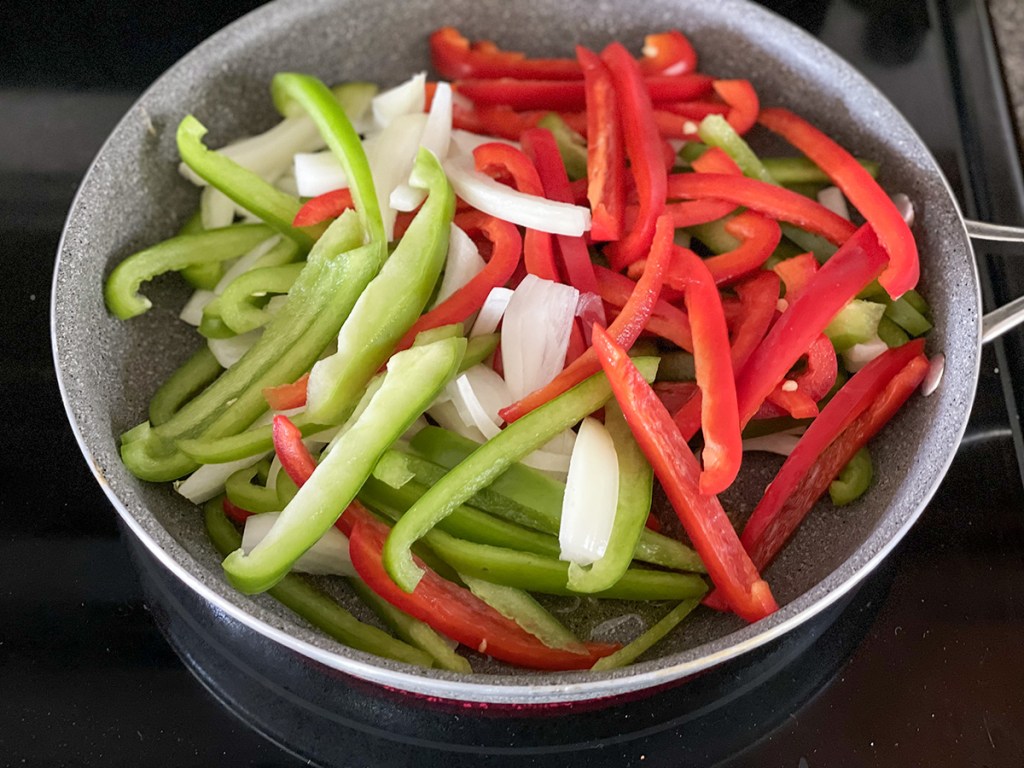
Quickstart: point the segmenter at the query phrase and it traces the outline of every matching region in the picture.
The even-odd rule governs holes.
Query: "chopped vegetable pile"
[[[108,277],[105,295],[110,312],[125,320],[150,309],[139,286],[163,272],[178,271],[196,290],[180,314],[206,341],[154,394],[146,421],[122,435],[122,461],[140,479],[166,483],[205,510],[206,525],[230,583],[245,593],[267,592],[324,631],[356,649],[413,664],[470,673],[474,653],[535,670],[607,669],[632,663],[696,610],[727,611],[753,623],[778,609],[764,571],[826,491],[835,506],[852,503],[869,489],[873,473],[868,444],[918,387],[930,365],[923,351],[930,309],[917,291],[918,257],[905,196],[896,204],[877,182],[878,164],[854,156],[805,119],[783,107],[762,108],[753,82],[698,72],[696,51],[679,30],[649,35],[639,58],[615,41],[599,52],[577,47],[572,58],[536,59],[442,28],[429,37],[437,82],[420,73],[384,93],[366,82],[329,87],[307,75],[282,73],[272,83],[272,100],[283,118],[273,129],[214,151],[204,144],[205,127],[191,114],[177,128],[183,174],[201,188],[199,209],[177,236],[124,259]],[[578,637],[549,610],[558,601],[546,595],[672,602],[656,624],[623,643]],[[737,531],[719,498],[744,471],[745,453],[762,450],[787,456],[748,520]],[[366,624],[299,572],[344,581],[381,621]],[[791,157],[760,157],[747,142],[759,133],[778,135],[796,150]],[[651,508],[658,483],[677,519]]]

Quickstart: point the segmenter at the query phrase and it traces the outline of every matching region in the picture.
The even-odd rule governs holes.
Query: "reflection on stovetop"
[[[3,319],[4,491],[0,499],[0,763],[38,765],[302,765],[248,727],[272,716],[269,711],[238,720],[196,681],[157,631],[109,507],[83,462],[64,418],[50,363],[47,308],[51,264],[64,214],[91,155],[137,93],[194,44],[256,3],[214,1],[187,15],[175,3],[152,4],[145,9],[107,1],[85,4],[8,0],[0,10],[0,238],[4,246],[6,312]],[[941,490],[893,558],[858,591],[835,624],[766,651],[766,666],[731,669],[746,692],[727,701],[712,692],[704,712],[636,709],[645,725],[610,723],[602,747],[579,748],[578,764],[727,766],[944,765],[1024,765],[1024,663],[1018,650],[1024,635],[1024,495],[1014,448],[1021,443],[1016,404],[1020,399],[1021,334],[984,352],[979,393],[966,439]],[[994,69],[983,6],[971,0],[890,3],[883,0],[774,0],[766,4],[816,33],[869,76],[907,115],[937,156],[969,214],[1014,224],[1023,221],[1019,166]],[[458,761],[435,748],[408,749],[337,731],[331,737],[352,747],[352,766]],[[1024,266],[995,248],[983,251],[991,305],[1024,292]],[[514,756],[516,766],[557,761],[539,754]],[[211,653],[201,674],[212,687],[218,663]],[[552,735],[556,741],[595,741],[596,733]],[[467,762],[494,764],[497,758],[461,753]],[[664,706],[697,706],[683,693]]]

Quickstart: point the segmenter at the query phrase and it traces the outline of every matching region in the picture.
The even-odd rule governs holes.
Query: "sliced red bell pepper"
[[[627,173],[621,123],[618,117],[618,104],[610,72],[597,55],[582,46],[577,46],[576,53],[583,72],[586,93],[587,143],[587,196],[592,212],[590,236],[593,241],[612,241],[620,238],[623,227],[625,200],[625,178]]]
[[[585,353],[588,346],[579,318],[573,322],[566,354],[564,366],[570,365],[578,358]]]
[[[738,134],[742,135],[749,131],[756,123],[760,109],[760,103],[756,92],[749,80],[738,79],[734,80],[716,80],[713,84],[714,91],[730,107],[725,119]]]
[[[665,273],[672,255],[674,230],[668,217],[663,217],[658,220],[646,270],[620,313],[609,326],[608,332],[613,335],[619,345],[629,349],[648,323],[662,287]],[[601,370],[593,346],[547,384],[501,410],[498,414],[509,424]]]
[[[822,333],[812,344],[806,355],[806,365],[800,373],[779,383],[767,397],[765,402],[758,411],[755,418],[771,418],[788,414],[797,419],[812,418],[818,415],[818,403],[835,385],[838,367],[834,348],[828,337]],[[795,386],[786,384],[791,380]]]
[[[919,384],[928,366],[928,360],[922,355],[924,339],[915,339],[907,344],[888,350],[855,374],[837,393],[808,428],[766,491],[743,531],[742,540],[759,567],[767,566],[799,524],[810,507],[827,489],[829,484],[850,459],[894,414]]]
[[[630,163],[630,174],[635,181],[638,197],[639,213],[635,226],[623,237],[607,247],[606,252],[613,268],[619,270],[634,261],[647,255],[654,235],[655,224],[664,209],[666,197],[666,173],[661,150],[661,139],[654,121],[650,97],[645,87],[637,64],[621,44],[613,42],[603,52],[601,57],[611,73],[622,122],[625,150]]]
[[[222,502],[222,507],[226,516],[233,522],[240,525],[244,525],[247,518],[251,516],[253,513],[234,504],[225,496]]]
[[[701,394],[701,428],[704,436],[703,469],[700,474],[699,485],[701,493],[712,495],[723,492],[737,476],[742,457],[742,443],[736,403],[735,383],[728,334],[720,295],[714,279],[703,260],[690,250],[676,246],[674,250],[673,265],[684,289],[684,299],[693,336],[696,378]]]
[[[577,63],[571,59],[530,59],[520,52],[502,51],[491,45],[470,46],[470,42],[452,27],[443,27],[432,33],[429,40],[432,63],[435,69],[444,77],[452,80],[461,78],[478,77],[486,78],[505,77],[544,79],[579,79],[581,75]]]
[[[743,172],[739,166],[725,151],[718,147],[710,147],[690,164],[694,171],[701,173],[709,173],[728,174],[742,176]]]
[[[473,152],[477,170],[493,175],[506,172],[513,178],[515,187],[521,192],[544,197],[544,190],[536,168],[527,156],[517,148],[501,142],[491,142],[476,147]],[[561,281],[554,257],[553,239],[550,233],[532,229],[527,229],[523,243],[524,262],[528,272],[546,280]]]
[[[879,277],[879,282],[894,300],[915,286],[919,278],[919,261],[916,243],[909,227],[888,195],[856,159],[839,144],[802,118],[784,108],[765,109],[759,118],[761,124],[784,138],[822,169],[871,225],[889,256],[889,264]]]
[[[302,227],[311,226],[338,217],[345,211],[354,207],[354,203],[349,189],[339,189],[322,194],[312,198],[302,205],[291,223],[296,227]]]
[[[668,203],[666,204],[664,212],[672,217],[673,226],[677,229],[715,221],[733,212],[737,207],[731,203],[709,199]]]
[[[668,411],[672,414],[687,403],[698,389],[696,382],[690,381],[661,381],[653,383],[652,388]]]
[[[676,75],[697,71],[697,55],[690,41],[679,30],[671,30],[667,32],[647,35],[644,40],[643,55],[639,62],[640,69],[644,75]]]
[[[471,235],[480,234],[487,238],[492,245],[490,257],[483,270],[443,302],[421,316],[400,341],[395,350],[400,351],[410,347],[418,333],[433,328],[463,322],[481,308],[491,290],[506,284],[514,274],[519,264],[523,248],[522,239],[516,226],[508,222],[477,211],[456,214],[455,224]]]
[[[615,645],[580,644],[578,649],[552,648],[486,604],[467,589],[443,578],[416,557],[416,563],[425,573],[412,593],[407,593],[392,581],[383,566],[381,552],[390,529],[364,510],[353,505],[342,516],[350,519],[349,551],[356,572],[376,594],[406,613],[428,624],[434,629],[472,649],[502,661],[524,667],[548,670],[587,669],[599,658],[615,651]]]
[[[780,284],[779,277],[772,272],[762,271],[734,286],[734,290],[740,299],[741,311],[736,327],[732,329],[732,358],[734,370],[738,379],[751,356],[763,339],[776,312]]]
[[[663,103],[658,105],[658,111],[674,114],[699,123],[705,117],[712,114],[726,115],[730,109],[729,105],[714,101],[683,101],[685,102]],[[695,129],[692,133],[696,133]]]
[[[275,451],[281,462],[282,467],[291,479],[300,487],[309,479],[316,467],[316,462],[302,441],[302,433],[287,416],[279,414],[274,417],[272,433]]]
[[[816,274],[805,290],[780,317],[751,356],[737,380],[737,394],[741,426],[745,425],[758,410],[765,398],[806,351],[835,315],[842,308],[876,277],[886,265],[887,257],[870,226],[865,224],[837,251]]]
[[[667,190],[668,198],[683,199],[713,198],[749,208],[777,220],[785,221],[824,237],[834,244],[841,245],[857,230],[853,224],[818,203],[790,190],[753,179],[725,174],[686,173],[670,175],[668,179]]]
[[[271,410],[281,411],[300,407],[306,404],[307,388],[309,376],[308,372],[294,382],[265,388],[261,391]]]
[[[773,271],[778,274],[785,286],[785,299],[787,304],[795,300],[804,290],[819,268],[819,264],[813,253],[808,252],[779,262],[773,267]]]
[[[777,222],[760,214],[750,211],[745,211],[726,222],[725,227],[726,232],[742,241],[740,245],[733,250],[708,258],[705,263],[717,285],[728,285],[759,269],[771,255],[781,239],[781,230]],[[675,286],[669,278],[669,285]]]
[[[662,138],[669,139],[696,140],[698,136],[698,121],[685,115],[659,108],[653,111],[652,118],[659,134]]]
[[[647,458],[716,586],[720,589],[735,612],[748,621],[756,621],[778,609],[768,584],[761,578],[746,552],[716,496],[702,494],[698,488],[699,465],[661,402],[633,364],[625,350],[603,329],[594,328],[594,348],[633,434]]]
[[[659,298],[655,304],[645,330],[673,343],[681,348],[692,352],[693,344],[689,321],[685,313],[663,299]],[[618,308],[625,307],[637,288],[637,283],[625,276],[601,266],[594,266],[601,298],[608,304]]]

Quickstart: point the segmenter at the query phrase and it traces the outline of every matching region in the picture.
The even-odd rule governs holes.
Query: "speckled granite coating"
[[[988,5],[1002,64],[1004,78],[1012,106],[1018,142],[1018,148],[1024,155],[1024,4],[1019,0],[989,0]]]
[[[737,0],[658,0],[627,6],[607,1],[553,0],[498,4],[466,0],[359,3],[322,0],[278,0],[230,26],[181,61],[142,97],[118,126],[83,183],[67,224],[55,277],[53,326],[56,362],[71,418],[97,477],[126,522],[160,560],[223,611],[260,632],[331,667],[364,678],[429,694],[476,700],[527,702],[570,700],[626,692],[683,677],[774,638],[848,592],[904,534],[938,486],[964,430],[973,396],[979,358],[978,280],[958,212],[938,168],[911,129],[863,78],[811,37],[766,11]],[[878,470],[876,486],[861,502],[838,510],[822,504],[767,575],[783,608],[754,627],[704,611],[654,657],[625,670],[602,674],[515,674],[495,663],[478,666],[490,673],[468,676],[415,670],[352,651],[302,624],[270,599],[242,597],[227,587],[196,510],[167,487],[142,483],[126,473],[118,458],[118,434],[144,418],[145,404],[159,382],[185,358],[197,339],[174,316],[186,293],[171,279],[145,287],[156,309],[127,323],[115,321],[104,310],[100,286],[113,264],[135,250],[172,234],[196,204],[197,192],[177,174],[173,127],[192,111],[210,128],[210,145],[267,127],[274,116],[266,88],[274,71],[309,71],[328,80],[373,79],[388,85],[427,65],[426,35],[442,23],[456,23],[470,36],[496,35],[503,46],[539,54],[567,55],[577,40],[598,47],[615,37],[638,50],[644,32],[678,25],[694,39],[706,72],[754,79],[765,103],[796,107],[859,155],[880,159],[885,188],[906,193],[917,203],[916,233],[923,257],[923,287],[937,319],[928,349],[945,352],[948,369],[936,395],[915,400],[872,446]],[[724,499],[732,510],[749,513],[769,476],[763,466]],[[584,600],[585,608],[567,617],[585,637],[591,625],[625,608],[614,604],[597,611]]]

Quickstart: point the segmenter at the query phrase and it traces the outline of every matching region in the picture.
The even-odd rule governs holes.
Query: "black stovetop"
[[[189,765],[288,766],[304,764],[241,723],[198,682],[165,642],[146,607],[111,508],[93,480],[65,421],[50,358],[48,309],[52,264],[64,215],[89,160],[134,96],[188,49],[256,3],[210,0],[200,6],[165,3],[135,6],[104,0],[81,4],[6,0],[0,7],[0,240],[5,308],[2,316],[3,490],[0,494],[0,765]],[[838,620],[796,662],[777,669],[696,731],[682,727],[592,750],[593,764],[765,766],[1021,766],[1024,753],[1024,510],[1017,403],[1024,403],[1024,335],[1017,331],[984,352],[979,392],[967,437],[940,492],[888,564],[870,579]],[[1020,167],[985,8],[975,0],[806,0],[775,0],[765,3],[815,33],[872,79],[909,118],[942,164],[968,215],[1009,224],[1024,224]],[[990,306],[1024,292],[1024,263],[1015,263],[1008,249],[979,248]],[[367,753],[353,752],[351,765],[462,764],[437,750],[380,742]]]

